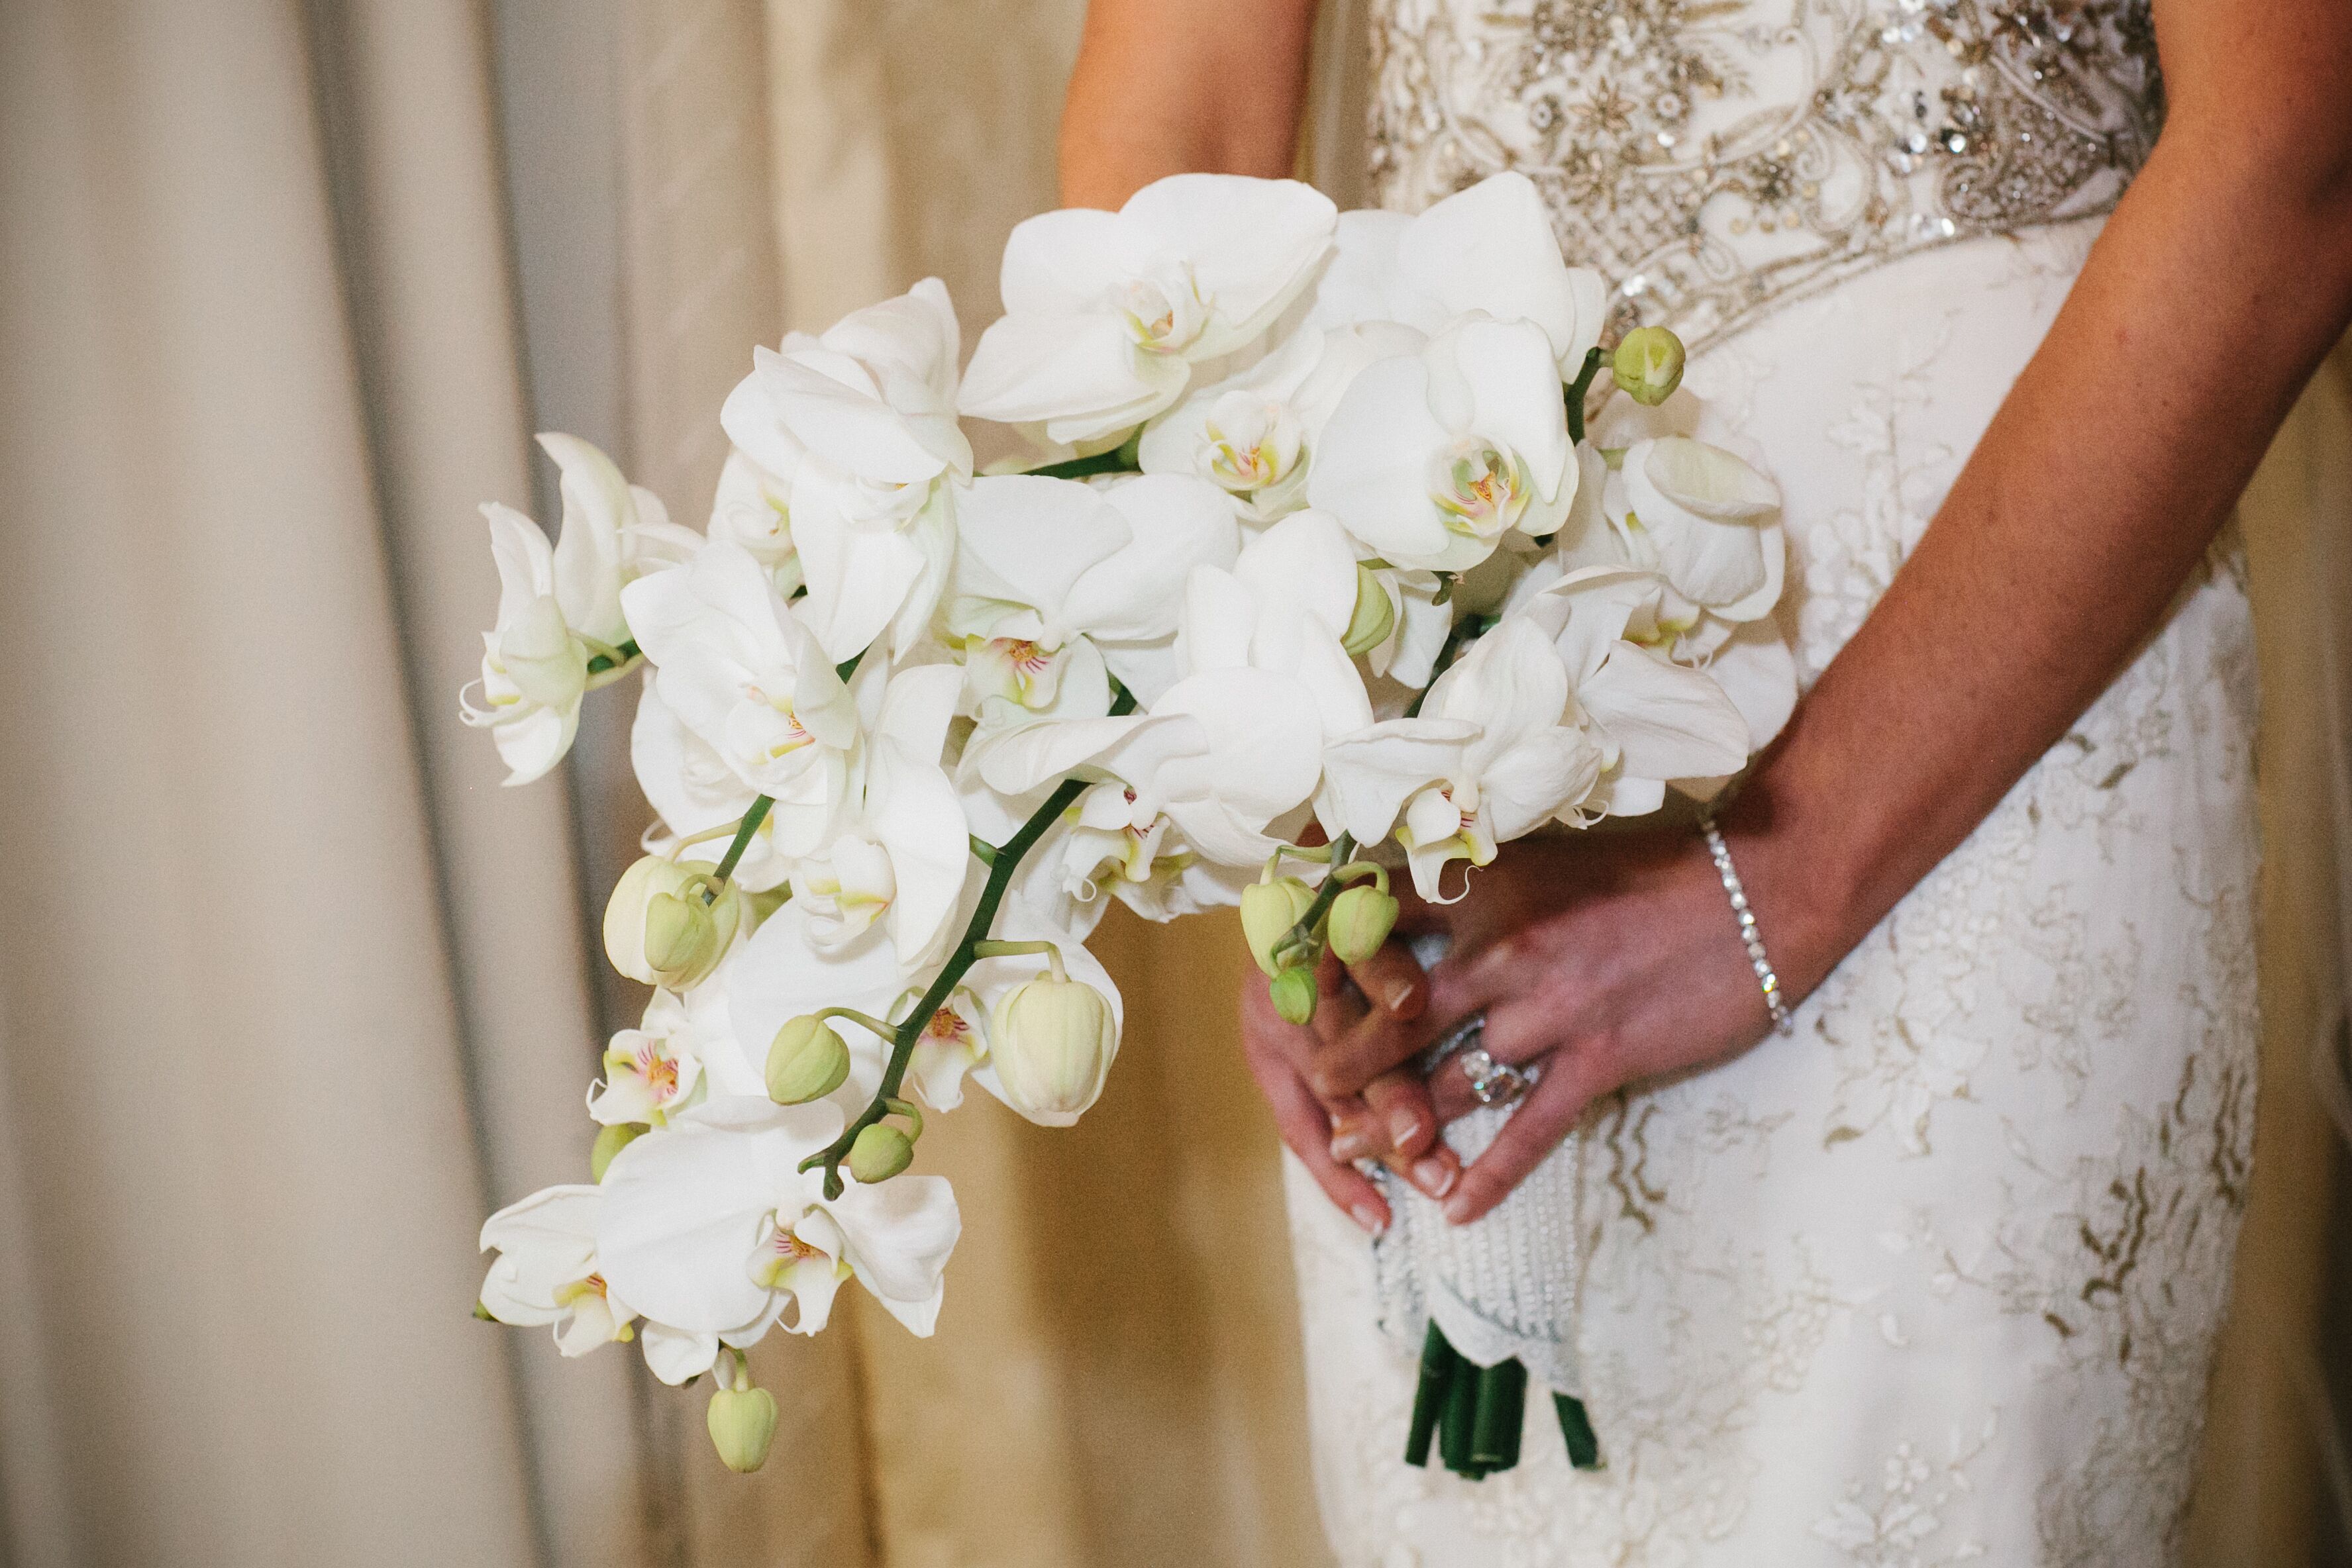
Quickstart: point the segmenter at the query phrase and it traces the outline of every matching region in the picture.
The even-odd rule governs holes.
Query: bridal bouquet
[[[640,673],[632,762],[658,821],[609,899],[603,936],[612,964],[654,991],[640,1025],[613,1037],[585,1106],[598,1131],[583,1183],[551,1186],[488,1219],[482,1315],[553,1330],[566,1355],[633,1338],[665,1383],[713,1375],[709,1430],[730,1467],[761,1464],[777,1415],[742,1352],[772,1330],[816,1333],[852,1280],[918,1336],[932,1333],[961,1217],[947,1179],[920,1170],[923,1127],[978,1087],[1032,1122],[1068,1125],[1098,1097],[1120,1045],[1121,998],[1083,943],[1112,897],[1154,920],[1234,904],[1286,1018],[1307,1019],[1324,952],[1360,960],[1390,935],[1392,873],[1434,900],[1519,835],[1657,809],[1670,782],[1702,792],[1738,770],[1790,711],[1792,667],[1769,619],[1784,571],[1775,489],[1742,460],[1663,426],[1605,450],[1583,428],[1611,385],[1645,410],[1675,391],[1683,347],[1661,329],[1635,329],[1603,355],[1604,283],[1563,263],[1534,187],[1507,173],[1412,216],[1347,213],[1297,183],[1186,174],[1146,187],[1119,212],[1055,211],[1016,228],[1003,258],[1003,308],[961,372],[959,319],[937,280],[755,356],[719,414],[732,445],[706,532],[685,529],[585,442],[541,436],[562,477],[558,540],[507,507],[486,507],[501,595],[466,716],[489,731],[517,785],[546,774],[568,751],[586,694]],[[998,422],[1034,455],[978,472],[964,419]]]

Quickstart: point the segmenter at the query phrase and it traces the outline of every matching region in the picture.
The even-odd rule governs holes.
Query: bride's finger
[[[1381,1235],[1390,1222],[1390,1210],[1372,1183],[1360,1172],[1333,1159],[1329,1147],[1330,1122],[1304,1082],[1277,1059],[1268,1056],[1253,1058],[1252,1069],[1272,1109],[1279,1134],[1330,1201],[1372,1236]]]
[[[1319,1039],[1306,1076],[1318,1097],[1334,1101],[1360,1094],[1373,1079],[1402,1064],[1428,1044],[1435,1030],[1426,1011],[1404,1019],[1384,1009],[1370,1009],[1335,1039]]]
[[[1557,1009],[1541,999],[1516,998],[1496,1003],[1487,1009],[1487,1022],[1478,1042],[1494,1061],[1514,1067],[1549,1064],[1562,1042]],[[1441,1124],[1449,1124],[1480,1106],[1457,1052],[1440,1064],[1428,1078],[1433,1107]]]
[[[1444,1211],[1450,1224],[1466,1224],[1485,1216],[1547,1157],[1580,1117],[1592,1098],[1609,1089],[1606,1069],[1593,1055],[1564,1051],[1554,1053],[1538,1082],[1485,1152],[1466,1168],[1453,1195],[1444,1202]]]
[[[1402,1019],[1417,1018],[1423,1009],[1429,994],[1424,973],[1403,944],[1391,940],[1363,962],[1348,967],[1347,972],[1363,996],[1374,1005]]]

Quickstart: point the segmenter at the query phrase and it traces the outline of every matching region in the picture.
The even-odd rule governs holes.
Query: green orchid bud
[[[715,1391],[708,1406],[707,1427],[721,1461],[733,1472],[747,1474],[758,1470],[767,1458],[778,1420],[778,1407],[772,1394],[764,1388],[745,1387]]]
[[[1270,978],[1282,972],[1274,949],[1314,903],[1314,892],[1297,877],[1282,876],[1249,885],[1242,894],[1240,911],[1245,938],[1255,961]]]
[[[1089,983],[1045,975],[1021,985],[1000,998],[992,1013],[990,1055],[1004,1099],[1025,1118],[1048,1125],[1072,1124],[1098,1098],[1118,1048],[1118,1023],[1107,998]]]
[[[913,1159],[913,1142],[903,1130],[885,1123],[877,1123],[861,1129],[854,1141],[846,1163],[852,1176],[859,1182],[869,1185],[885,1181],[908,1168]]]
[[[633,1124],[619,1124],[602,1127],[593,1145],[591,1152],[591,1175],[593,1182],[601,1183],[614,1157],[632,1142],[649,1129],[644,1125]]]
[[[744,916],[746,903],[733,883],[711,884],[716,867],[705,861],[677,862],[661,856],[646,856],[632,865],[616,884],[605,913],[604,934],[608,958],[622,975],[643,983],[683,992],[709,978],[731,947]]]
[[[842,1036],[816,1016],[807,1014],[789,1019],[774,1035],[764,1068],[768,1096],[779,1104],[793,1105],[816,1100],[836,1090],[847,1077],[852,1060]]]
[[[1366,654],[1387,640],[1395,624],[1395,607],[1387,591],[1375,572],[1360,562],[1357,568],[1357,595],[1350,621],[1342,638],[1344,651],[1351,656]]]
[[[1380,950],[1392,930],[1399,914],[1398,900],[1369,882],[1341,891],[1331,906],[1327,936],[1332,951],[1346,964],[1360,964]]]
[[[1315,977],[1309,968],[1302,967],[1286,969],[1275,976],[1270,983],[1270,992],[1277,1013],[1287,1022],[1302,1026],[1310,1022],[1316,1010],[1318,997]]]
[[[1676,335],[1664,327],[1650,326],[1634,329],[1621,339],[1612,363],[1612,375],[1618,386],[1637,402],[1648,407],[1660,405],[1675,392],[1682,379],[1685,358],[1685,346]]]
[[[699,897],[662,893],[654,894],[646,906],[644,950],[648,966],[658,973],[679,973],[692,970],[703,962],[717,936],[716,923]]]

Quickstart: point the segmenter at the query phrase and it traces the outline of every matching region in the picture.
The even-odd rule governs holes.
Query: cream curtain
[[[450,698],[488,586],[464,516],[475,497],[524,497],[523,446],[479,30],[469,6],[404,1],[306,14],[293,5],[11,0],[0,6],[0,457],[9,560],[0,578],[0,900],[9,911],[0,978],[5,1354],[0,1354],[0,1475],[9,1560],[21,1564],[530,1563],[556,1515],[628,1513],[625,1386],[608,1367],[559,1387],[516,1344],[467,1319],[482,1207],[574,1149],[578,1133],[555,1120],[582,1077],[585,1019],[567,827],[557,798],[499,794],[479,747],[446,746]]]

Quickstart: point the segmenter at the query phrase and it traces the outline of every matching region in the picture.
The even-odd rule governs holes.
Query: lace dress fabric
[[[1555,1433],[1531,1426],[1519,1469],[1475,1484],[1401,1463],[1414,1362],[1380,1331],[1370,1248],[1291,1170],[1319,1500],[1345,1568],[1738,1565],[2164,1564],[2174,1561],[2249,1167],[2253,1099],[2254,670],[2241,551],[2225,537],[2130,669],[1797,1012],[1797,1029],[1722,1068],[1597,1105],[1575,1149],[1586,1228],[1579,1344],[1605,1469],[1572,1472]],[[1647,276],[1625,305],[1710,341],[1691,361],[1698,433],[1751,454],[1779,480],[1802,580],[1785,609],[1804,679],[1818,674],[1876,602],[2059,307],[2157,114],[2142,14],[2127,7],[1612,0],[1580,5],[1394,0],[1376,21],[1378,165],[1387,201],[1414,207],[1494,167],[1524,167],[1552,193],[1569,253]],[[1886,220],[1755,197],[1758,163],[1784,141],[1814,168],[1869,166]],[[1611,87],[1642,99],[1641,138],[1590,135]],[[1913,123],[1936,141],[1956,103],[1980,109],[1961,151],[1906,152]],[[2064,70],[2011,71],[2035,38],[2065,51]],[[1712,145],[1676,162],[1661,129]],[[1979,127],[2027,152],[1977,152]]]

